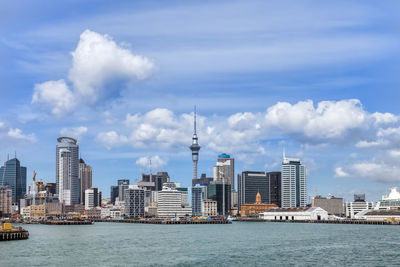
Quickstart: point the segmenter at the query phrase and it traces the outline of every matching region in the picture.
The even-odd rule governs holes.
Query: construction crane
[[[42,202],[42,194],[40,193],[42,190],[43,186],[53,186],[53,184],[51,184],[43,183],[42,179],[41,178],[39,182],[36,182],[36,175],[37,175],[35,171],[34,172],[33,177],[33,181],[35,185],[39,187],[39,203],[41,206]]]

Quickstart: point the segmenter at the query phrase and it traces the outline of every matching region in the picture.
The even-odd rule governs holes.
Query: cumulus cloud
[[[347,165],[342,169],[342,167],[338,167],[335,171],[336,173],[336,177],[361,178],[366,179],[371,181],[389,183],[400,182],[400,167],[396,164],[390,162],[382,161],[367,161],[363,162],[359,162]]]
[[[112,94],[113,86],[108,86],[116,82],[125,82],[133,80],[140,80],[148,78],[154,71],[155,67],[154,63],[147,58],[139,55],[135,55],[128,49],[116,43],[110,36],[97,33],[86,29],[80,36],[79,42],[76,48],[71,54],[73,59],[71,68],[68,76],[70,87],[64,79],[56,81],[49,81],[35,85],[34,91],[32,99],[32,103],[38,103],[47,105],[51,108],[51,112],[55,115],[60,115],[64,113],[73,111],[76,106],[81,103],[90,104],[96,103],[104,96]]]
[[[115,131],[110,131],[108,132],[101,132],[97,135],[96,140],[108,149],[115,148],[113,147],[118,147],[124,145],[128,141],[127,137],[120,135]]]
[[[301,135],[308,139],[312,138],[316,141],[329,139],[342,138],[349,130],[363,126],[367,118],[367,114],[364,110],[359,100],[354,99],[349,100],[333,101],[320,101],[315,108],[312,100],[305,101],[301,101],[293,105],[286,102],[279,102],[268,109],[265,115],[265,121],[268,126],[281,131],[281,132],[293,135]]]
[[[350,175],[344,171],[342,167],[338,167],[336,168],[335,169],[335,177],[347,177]]]
[[[37,137],[33,134],[24,134],[21,129],[17,128],[12,128],[8,126],[3,122],[0,122],[0,143],[4,146],[10,145],[11,144],[15,145],[22,144],[33,143],[37,142]]]
[[[88,130],[88,128],[84,126],[78,126],[80,127],[67,128],[63,128],[60,130],[60,134],[64,136],[67,136],[72,137],[78,139],[78,140],[82,138],[82,136],[86,134]]]
[[[162,158],[157,155],[150,157],[142,157],[136,160],[136,165],[143,168],[148,169],[152,168],[150,169],[153,171],[157,171],[167,164],[167,160],[162,159]],[[151,166],[150,167],[150,162],[151,162]]]
[[[54,115],[60,115],[65,112],[70,112],[75,108],[77,104],[77,100],[75,96],[68,87],[65,81],[63,79],[56,81],[49,81],[39,84],[35,85],[32,99],[32,103],[42,104],[46,105],[50,107],[51,111]]]

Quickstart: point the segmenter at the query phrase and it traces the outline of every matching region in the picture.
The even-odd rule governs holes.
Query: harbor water
[[[368,225],[344,225],[296,223],[252,222],[234,222],[228,225],[163,225],[112,223],[96,223],[92,225],[22,225],[30,234],[28,240],[0,242],[0,266],[156,266],[167,265],[190,266],[308,266],[400,266],[398,247],[400,236],[400,226]]]

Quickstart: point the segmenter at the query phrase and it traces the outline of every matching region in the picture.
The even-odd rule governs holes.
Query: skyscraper
[[[213,169],[214,173],[214,181],[222,181],[223,176],[225,178],[225,182],[231,184],[231,188],[234,189],[235,187],[235,183],[234,162],[234,158],[232,158],[228,155],[224,153],[220,155],[219,154],[217,162]]]
[[[196,108],[195,106],[194,113],[194,131],[192,139],[192,144],[190,147],[190,148],[192,152],[193,170],[193,179],[197,179],[197,169],[198,161],[200,146],[198,143],[198,139],[196,131]]]
[[[118,197],[119,191],[119,186],[111,186],[110,193],[110,201],[114,206],[116,198]]]
[[[124,201],[125,199],[125,191],[129,186],[130,182],[129,179],[119,179],[118,182],[118,195],[119,201]]]
[[[259,192],[263,204],[270,204],[270,183],[267,175],[265,172],[253,171],[245,171],[238,175],[238,211],[240,211],[243,204],[251,204],[255,203],[256,197]]]
[[[0,186],[10,186],[12,190],[12,201],[14,204],[19,203],[19,200],[24,198],[24,196],[26,193],[26,178],[27,172],[26,167],[20,166],[20,161],[16,158],[12,158],[14,159],[7,160],[4,164],[0,169]]]
[[[270,204],[275,204],[279,207],[281,207],[281,172],[277,171],[273,172],[268,172],[267,174],[269,182],[270,190]]]
[[[100,206],[99,199],[99,193],[98,188],[89,188],[85,190],[85,209],[88,210],[95,207]]]
[[[81,158],[80,157],[79,164],[79,173],[78,177],[80,182],[80,202],[81,204],[85,204],[85,190],[91,188],[92,186],[92,168],[91,166],[86,164],[84,160]]]
[[[140,188],[136,185],[129,185],[127,189],[125,189],[125,197],[124,195],[125,203],[125,213],[126,217],[131,218],[138,218],[142,216],[144,216],[145,200],[145,190],[141,188]]]
[[[192,216],[201,216],[202,214],[202,201],[207,198],[206,193],[206,187],[204,186],[194,186],[196,187],[192,187]]]
[[[60,203],[65,202],[65,205],[69,206],[72,205],[79,204],[79,198],[80,196],[78,180],[79,166],[79,147],[77,143],[77,140],[69,137],[59,137],[57,140],[59,143],[56,148],[56,191],[59,197]]]
[[[220,181],[214,181],[208,185],[207,190],[207,198],[212,200],[217,201],[217,211],[219,215],[225,215],[223,216],[230,214],[231,206],[231,186],[229,183],[225,183]]]
[[[300,163],[300,159],[290,158],[286,158],[285,153],[283,156],[282,170],[281,174],[282,178],[281,183],[281,208],[300,207],[305,207],[307,204],[306,174],[306,167]]]

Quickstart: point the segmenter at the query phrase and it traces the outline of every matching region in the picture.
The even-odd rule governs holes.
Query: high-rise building
[[[262,204],[270,204],[270,184],[268,176],[265,172],[255,171],[245,171],[238,175],[238,211],[241,211],[241,206],[244,204],[251,204],[255,203],[256,197],[258,192],[260,195],[262,200]]]
[[[278,206],[279,207],[281,207],[281,172],[276,171],[274,172],[268,172],[267,174],[269,182],[270,190],[269,188],[270,194],[270,204],[274,204]]]
[[[124,195],[125,190],[129,187],[130,181],[127,179],[122,179],[118,180],[118,188],[119,186],[118,195],[119,201],[124,201],[125,199],[125,193]]]
[[[115,201],[118,196],[119,192],[119,186],[111,186],[110,193],[110,202],[114,205],[115,205]]]
[[[217,162],[213,169],[214,175],[214,181],[222,181],[223,177],[225,180],[225,182],[231,184],[231,188],[235,189],[235,183],[234,162],[234,158],[232,158],[228,155],[224,153],[220,155],[219,154]]]
[[[65,202],[65,205],[70,206],[74,205],[79,204],[79,199],[80,195],[79,188],[79,182],[78,178],[79,172],[79,146],[76,139],[69,137],[59,137],[57,140],[59,143],[56,148],[56,191],[59,197],[61,203]]]
[[[12,191],[12,200],[14,204],[18,204],[20,199],[23,199],[26,192],[26,178],[27,172],[26,167],[20,166],[20,162],[17,158],[13,158],[6,161],[0,169],[0,186],[7,186],[11,187]]]
[[[198,139],[196,131],[196,108],[195,106],[194,113],[194,131],[192,139],[192,144],[190,147],[190,148],[192,152],[193,170],[193,179],[197,179],[197,170],[199,154],[200,146],[198,143]]]
[[[78,177],[80,182],[80,191],[81,195],[80,198],[81,204],[85,204],[85,190],[91,188],[92,186],[92,168],[91,166],[86,164],[84,160],[81,158],[80,157],[79,164],[79,173]]]
[[[231,209],[231,186],[229,183],[225,183],[222,181],[213,181],[207,188],[207,198],[212,200],[217,201],[217,211],[219,215],[223,215],[224,216],[229,214]]]
[[[282,176],[281,185],[281,208],[302,207],[306,207],[307,203],[306,173],[306,167],[300,163],[300,159],[288,158],[284,154],[282,166],[282,171],[281,178]]]
[[[125,189],[125,216],[129,218],[138,218],[142,216],[144,216],[145,208],[145,190],[141,188],[140,188],[136,185],[129,185],[127,189]]]
[[[192,186],[200,185],[201,186],[207,186],[215,179],[212,177],[207,177],[205,173],[202,173],[200,177],[201,178],[196,179],[192,179]]]
[[[90,188],[85,190],[85,209],[88,210],[93,208],[99,206],[100,203],[98,202],[99,200],[99,192],[97,188]]]
[[[159,217],[183,217],[192,215],[192,207],[187,205],[183,205],[183,203],[187,202],[187,192],[177,190],[174,183],[165,183],[162,191],[158,191],[158,204],[157,213]],[[186,194],[186,201],[185,198],[185,192]]]
[[[12,191],[11,187],[7,186],[0,186],[0,218],[3,217],[11,215],[12,207]]]
[[[192,216],[201,216],[202,214],[202,200],[206,198],[205,194],[206,190],[205,191],[206,187],[204,186],[194,186],[196,187],[192,187]]]
[[[164,183],[166,183],[170,182],[170,178],[168,174],[168,172],[157,172],[157,174],[155,176],[155,190],[157,191],[161,191]]]

